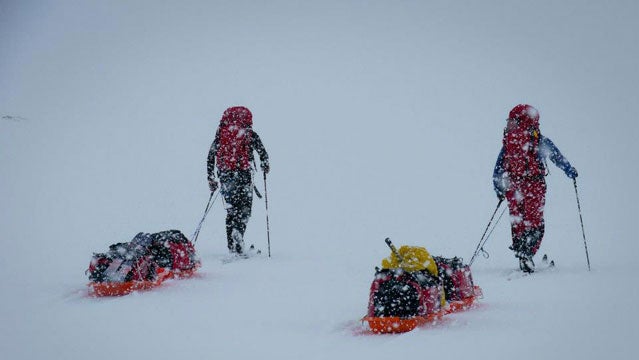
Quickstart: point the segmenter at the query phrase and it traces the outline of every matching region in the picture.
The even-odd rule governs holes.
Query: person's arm
[[[577,177],[578,175],[577,171],[563,155],[555,145],[549,138],[542,136],[540,143],[540,152],[541,156],[545,157],[549,157],[552,162],[563,171],[569,178],[573,179]]]
[[[495,192],[500,200],[504,198],[506,189],[505,180],[504,178],[505,170],[503,163],[504,153],[504,147],[502,147],[497,158],[493,173],[493,184]]]
[[[217,153],[219,145],[219,131],[218,131],[212,144],[209,151],[207,161],[207,177],[209,185],[211,192],[215,191],[217,188],[217,183],[215,180],[215,176],[214,172],[215,166],[215,160]]]
[[[258,153],[260,160],[260,165],[262,170],[266,173],[268,173],[270,169],[268,157],[268,154],[260,138],[257,133],[253,130],[252,137],[252,148]]]

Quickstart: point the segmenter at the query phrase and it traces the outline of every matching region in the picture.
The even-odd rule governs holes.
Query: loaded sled
[[[202,264],[196,254],[193,244],[178,230],[169,230],[156,233],[138,233],[130,242],[113,244],[106,253],[94,253],[86,273],[90,281],[88,285],[90,296],[119,296],[126,295],[134,291],[145,290],[159,286],[164,281],[171,278],[183,278],[192,276]]]
[[[375,277],[371,285],[367,315],[362,319],[363,324],[374,333],[401,333],[410,331],[419,326],[434,322],[445,315],[470,308],[477,298],[482,297],[481,288],[474,285],[469,266],[464,264],[461,258],[432,257],[424,247],[403,246],[397,251],[388,238],[386,241],[392,251],[391,256],[382,261],[382,268],[376,268]]]

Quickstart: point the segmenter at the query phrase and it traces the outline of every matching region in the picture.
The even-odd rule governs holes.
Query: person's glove
[[[261,162],[260,166],[261,166],[262,171],[266,174],[268,173],[270,169],[268,161],[264,161],[266,162]]]
[[[216,191],[218,187],[218,183],[216,182],[214,178],[210,177],[208,178],[209,186],[210,190],[212,193]]]
[[[499,191],[496,190],[496,194],[498,198],[498,199],[500,202],[504,200],[505,198],[505,194],[503,192]]]
[[[567,176],[572,179],[576,179],[574,178],[578,177],[578,173],[576,169],[577,168],[571,167],[567,172]]]

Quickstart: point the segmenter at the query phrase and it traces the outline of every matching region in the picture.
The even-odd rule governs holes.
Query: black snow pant
[[[226,204],[227,215],[226,220],[226,230],[228,247],[230,251],[239,253],[243,252],[243,239],[247,224],[251,215],[253,191],[252,186],[252,175],[250,170],[240,170],[238,171],[219,171],[218,174],[221,185],[221,192],[224,197]]]

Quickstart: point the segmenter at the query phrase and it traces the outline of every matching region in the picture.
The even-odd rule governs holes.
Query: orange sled
[[[198,267],[197,266],[188,270],[170,270],[163,268],[157,268],[157,277],[153,280],[117,282],[92,282],[88,284],[90,296],[100,297],[115,296],[123,296],[132,293],[130,292],[147,290],[161,285],[165,280],[173,278],[187,278],[193,276]]]
[[[391,317],[363,317],[362,322],[368,323],[368,326],[372,332],[377,334],[394,333],[402,333],[411,331],[417,327],[436,322],[445,315],[465,310],[471,307],[476,299],[483,296],[480,286],[474,286],[474,295],[464,299],[450,302],[443,308],[440,311],[422,316],[417,316],[409,318]]]

